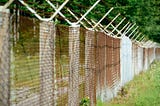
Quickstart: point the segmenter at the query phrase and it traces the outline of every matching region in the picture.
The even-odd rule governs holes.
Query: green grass
[[[104,103],[99,100],[97,102],[97,106],[160,106],[160,62],[154,62],[151,66],[151,67],[147,72],[143,72],[139,74],[141,75],[135,76],[135,78],[124,87],[125,93],[126,91],[125,95],[121,95],[121,93],[119,93],[119,95],[108,103]]]

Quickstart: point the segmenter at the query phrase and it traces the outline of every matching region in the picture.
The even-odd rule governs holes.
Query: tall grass
[[[160,61],[157,61],[152,64],[150,68],[147,72],[143,72],[139,74],[141,75],[135,76],[135,78],[124,87],[126,94],[122,96],[120,91],[119,95],[108,103],[101,102],[99,99],[97,102],[97,106],[160,106]]]

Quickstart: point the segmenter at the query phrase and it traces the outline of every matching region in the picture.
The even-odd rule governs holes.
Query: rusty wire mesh
[[[95,58],[94,60],[95,52],[95,40],[89,32],[88,37],[89,38],[85,38],[86,30],[82,29],[78,30],[77,34],[81,34],[76,39],[71,37],[69,37],[69,29],[71,32],[74,30],[66,26],[60,25],[55,27],[52,23],[40,22],[34,19],[23,17],[19,17],[20,20],[18,24],[19,24],[18,30],[16,29],[18,25],[14,25],[15,23],[13,17],[12,26],[12,62],[11,67],[12,65],[11,82],[11,104],[18,106],[26,106],[30,105],[34,106],[43,105],[52,105],[63,106],[67,105],[76,99],[76,105],[79,105],[81,99],[85,97],[89,97],[94,105],[96,101],[95,85],[96,87],[95,80]],[[90,42],[86,47],[87,39]],[[69,55],[73,55],[72,59],[76,59],[73,61]],[[68,46],[73,45],[72,49]],[[73,50],[72,53],[68,50]],[[78,50],[78,45],[80,47]],[[73,103],[75,106],[75,102],[73,102]],[[77,90],[77,93],[74,92]],[[23,23],[26,22],[26,24]],[[85,58],[88,57],[88,59]]]
[[[0,104],[4,105],[25,106],[54,106],[78,106],[83,98],[89,97],[91,106],[94,106],[98,97],[100,97],[104,100],[109,99],[115,96],[119,86],[121,79],[120,57],[121,39],[115,38],[107,35],[102,32],[96,32],[92,30],[88,30],[78,27],[70,27],[62,25],[54,25],[53,22],[40,22],[35,19],[28,18],[24,17],[18,17],[19,20],[18,23],[16,21],[17,17],[13,16],[11,22],[11,38],[9,43],[9,37],[10,36],[5,36],[2,43],[0,42],[0,84]],[[133,63],[131,68],[133,68],[134,72],[139,71],[138,62],[145,66],[145,63],[147,67],[148,67],[155,57],[155,48],[143,48],[133,43],[132,50],[127,52],[132,52],[132,61]],[[2,34],[8,34],[8,28],[6,28]],[[159,53],[159,49],[156,49],[156,57]],[[12,45],[11,50],[8,43]],[[0,25],[1,31],[4,29]],[[7,26],[9,24],[2,24]],[[10,71],[8,70],[11,65]],[[9,63],[11,58],[11,64]],[[138,60],[140,59],[144,62]]]
[[[155,52],[154,48],[148,48],[149,61],[149,65],[154,61],[155,57]]]
[[[32,104],[33,106],[35,105],[39,105],[39,101],[40,97],[39,93],[40,91],[40,72],[39,59],[40,61],[39,54],[39,27],[38,22],[32,22],[35,21],[35,20],[24,17],[19,17],[20,19],[18,25],[16,23],[15,17],[13,17],[12,24],[12,37],[11,62],[11,77],[10,75],[11,81],[11,105],[20,106],[27,106]],[[17,27],[19,24],[19,28]],[[25,24],[22,23],[26,22],[25,23]]]
[[[105,33],[99,32],[97,34],[96,57],[96,60],[97,64],[96,68],[97,84],[97,96],[102,98],[107,97],[104,99],[109,99],[110,97],[111,99],[110,94],[106,94],[106,92],[110,92],[112,96],[116,92],[112,91],[112,90],[116,88],[120,82],[120,39],[117,39],[104,34]],[[111,90],[111,92],[107,90],[107,89]]]
[[[56,44],[55,49],[56,47],[56,54],[55,52],[56,57],[55,68],[56,74],[55,74],[57,82],[56,80],[55,85],[55,89],[56,87],[55,92],[56,90],[55,97],[56,101],[54,103],[55,105],[60,106],[64,106],[68,104],[68,92],[69,88],[68,90],[69,84],[69,43],[68,45],[69,39],[69,28],[65,26],[57,26],[56,29]]]
[[[37,20],[29,19],[24,17],[20,17],[19,28],[17,36],[13,34],[13,49],[12,58],[13,73],[11,74],[12,82],[12,86],[11,103],[18,106],[26,106],[30,104],[35,105],[52,105],[63,106],[73,104],[79,105],[82,98],[89,97],[91,102],[91,105],[95,105],[96,101],[96,88],[105,89],[106,86],[112,88],[115,86],[120,79],[120,61],[119,57],[120,53],[120,40],[107,36],[102,33],[96,33],[93,31],[89,31],[82,28],[74,29],[74,28],[61,25],[55,26],[51,23],[47,23],[43,22],[39,23]],[[24,21],[33,25],[26,27],[26,25],[21,23],[25,22]],[[14,31],[14,21],[13,23],[13,33]],[[99,82],[100,86],[96,87]],[[78,36],[72,36],[76,34]]]
[[[156,48],[155,52],[156,54],[156,59],[159,60],[160,58],[160,48]]]

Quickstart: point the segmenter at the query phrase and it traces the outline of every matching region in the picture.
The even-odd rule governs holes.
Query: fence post
[[[10,104],[10,46],[9,39],[10,41],[9,28],[9,15],[10,13],[8,9],[3,9],[5,10],[1,9],[4,7],[0,7],[0,106],[9,106]]]
[[[69,59],[70,63],[68,64],[70,64],[69,69],[69,91],[68,106],[78,106],[79,104],[79,41],[80,29],[80,25],[71,25],[69,28]]]
[[[96,100],[96,93],[95,88],[96,84],[95,77],[95,59],[94,55],[95,57],[94,48],[95,40],[94,31],[92,30],[87,30],[85,36],[85,83],[86,81],[85,86],[85,96],[90,98],[91,104],[89,105],[94,106],[95,106]]]
[[[55,24],[54,26],[53,22],[41,22],[40,25],[40,58],[39,56],[40,60],[40,105],[43,106],[47,105],[48,106],[53,106],[54,98],[53,100],[54,94],[54,79],[54,70],[55,48]]]

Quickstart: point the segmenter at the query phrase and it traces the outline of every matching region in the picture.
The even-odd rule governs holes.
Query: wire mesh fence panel
[[[83,28],[80,28],[80,59],[79,57],[80,61],[79,59],[80,62],[79,69],[80,67],[79,72],[79,104],[83,98],[88,97],[89,97],[89,81],[87,76],[87,80],[86,77],[86,73],[87,73],[85,64],[87,63],[85,61],[86,57],[86,50],[85,52],[86,48],[86,36],[87,38],[86,33],[87,30]]]
[[[57,25],[56,28],[56,36],[55,57],[56,57],[55,60],[55,73],[57,73],[53,76],[57,79],[54,80],[54,97],[55,101],[54,102],[54,106],[64,106],[68,105],[69,93],[69,85],[70,81],[69,76],[70,75],[69,70],[69,31],[68,33],[69,29],[67,26],[60,25]]]
[[[154,48],[150,48],[148,49],[149,59],[149,64],[150,64],[154,61],[155,51],[154,53]]]
[[[114,76],[114,71],[113,67],[114,61],[114,54],[111,53],[114,53],[114,49],[113,46],[114,40],[113,42],[114,38],[113,40],[110,36],[106,36],[106,54],[105,52],[106,56],[106,70],[107,68],[106,73],[106,83],[107,81],[105,91],[106,94],[104,96],[104,100],[110,100],[114,95],[113,86],[114,88],[114,81],[113,83],[114,79],[113,80]]]
[[[148,58],[148,67],[149,67],[151,60],[151,49],[149,48],[147,48]]]
[[[69,67],[68,38],[68,27],[62,26],[58,26],[56,27],[56,31],[52,22],[50,23],[43,23],[39,24],[38,20],[36,22],[31,19],[22,17],[20,19],[19,39],[15,41],[16,40],[11,40],[13,41],[12,64],[11,83],[12,84],[11,89],[11,101],[12,105],[21,106],[26,106],[30,105],[34,106],[43,105],[55,105],[60,106],[67,105],[68,103],[68,93],[69,71]],[[27,26],[23,23],[26,22],[26,24],[31,24],[26,27]],[[12,29],[14,30],[14,25]],[[55,35],[56,32],[56,36]]]
[[[96,73],[97,79],[97,97],[99,97],[103,100],[108,100],[112,98],[116,93],[118,89],[117,88],[120,82],[120,48],[120,39],[116,39],[106,35],[103,33],[97,32],[97,38],[96,55],[97,55],[96,57],[98,64],[96,67],[96,69],[97,75]]]
[[[138,73],[138,66],[137,68],[138,64],[137,62],[138,60],[138,49],[137,44],[134,44],[133,42],[132,50],[133,56],[133,60],[134,64],[133,67],[134,75],[137,75]]]
[[[135,75],[138,75],[139,74],[139,70],[137,66],[138,66],[138,46],[139,45],[135,44],[135,52],[134,50],[135,54],[135,64],[136,62],[135,67]]]
[[[106,74],[107,78],[106,76],[107,86],[109,88],[111,88],[113,83],[112,80],[112,67],[113,61],[112,63],[113,58],[113,54],[112,56],[113,50],[112,48],[113,44],[113,39],[111,37],[107,36],[106,37],[106,41],[107,39],[106,44],[106,53],[107,57],[106,58],[107,62],[106,60],[107,73]]]
[[[132,51],[132,69],[134,74],[135,74],[135,70],[136,60],[135,62],[136,53],[134,52],[135,46],[133,42],[132,44],[132,49],[131,47]]]
[[[147,70],[149,66],[149,59],[148,48],[144,48],[144,54],[143,52],[144,57],[143,61],[144,59],[144,68],[142,69]]]
[[[142,47],[138,47],[138,62],[137,60],[138,66],[137,66],[140,74],[141,71],[143,71],[143,48]]]
[[[26,106],[30,105],[34,106],[38,106],[40,101],[39,102],[40,86],[40,77],[39,50],[39,22],[33,22],[33,19],[26,18],[24,17],[20,17],[20,22],[18,23],[20,26],[18,30],[18,32],[14,33],[15,28],[18,28],[12,24],[12,38],[11,61],[12,61],[11,68],[11,77],[10,75],[11,81],[11,105],[20,106]],[[14,36],[18,36],[18,35],[14,35],[18,33],[19,34],[18,40],[17,38],[16,41]],[[35,29],[32,27],[36,27],[36,29]]]
[[[79,106],[85,98],[89,98],[91,106],[96,105],[96,101],[99,97],[103,101],[108,100],[116,96],[119,89],[120,81],[124,83],[132,79],[135,74],[137,74],[144,69],[148,69],[149,65],[154,61],[155,57],[159,59],[160,50],[153,48],[141,48],[138,44],[132,43],[129,38],[123,39],[116,38],[109,36],[102,32],[96,32],[92,30],[88,30],[84,29],[79,26],[74,26],[56,25],[52,22],[40,22],[36,19],[32,18],[28,18],[12,14],[9,21],[9,13],[0,12],[0,82],[0,106],[30,106]]]
[[[147,55],[146,50],[147,49],[143,48],[143,70],[145,71],[146,70],[147,58],[146,59]]]
[[[119,87],[120,81],[120,54],[119,56],[120,52],[120,39],[116,38],[117,39],[113,39],[113,54],[114,52],[113,58],[114,56],[113,61],[114,61],[113,64],[113,68],[114,66],[113,71],[113,78],[114,88],[116,91]]]
[[[156,56],[156,59],[159,60],[160,58],[160,48],[156,48],[155,52]]]
[[[26,106],[30,105],[34,106],[43,105],[52,105],[63,106],[68,105],[73,102],[73,105],[75,105],[74,98],[78,106],[82,98],[89,97],[94,106],[96,101],[95,80],[95,40],[93,32],[88,32],[88,39],[86,35],[87,30],[81,29],[80,33],[81,33],[79,37],[75,36],[72,36],[75,41],[68,39],[73,39],[69,37],[69,27],[61,25],[55,27],[52,22],[39,22],[39,21],[24,17],[20,17],[18,32],[14,33],[15,29],[14,23],[14,19],[12,23],[12,47],[11,54],[12,58],[11,71],[11,104],[18,106]],[[72,53],[72,58],[69,55],[69,50],[73,50]],[[72,43],[72,49],[69,49],[69,44]],[[74,68],[70,73],[70,67]],[[89,73],[89,77],[87,77],[85,73]],[[75,59],[71,63],[70,59]],[[85,64],[89,64],[90,65],[85,67]],[[72,28],[71,31],[76,34]],[[87,80],[85,79],[86,77],[90,79]],[[88,43],[87,47],[85,45]],[[80,49],[77,47],[80,46]],[[72,93],[69,91],[72,90]],[[77,90],[77,93],[74,92]],[[88,94],[84,93],[88,92]],[[26,24],[23,23],[26,22]]]
[[[9,21],[9,14],[10,16],[9,10],[2,10],[1,6],[0,8],[0,106],[9,106],[10,104],[9,100],[10,98],[10,75],[9,77],[10,73],[10,45],[9,41],[10,43]]]
[[[112,50],[111,49],[112,53],[111,51],[112,56],[111,69],[112,67],[111,72],[111,87],[112,97],[115,97],[116,96],[120,86],[119,87],[120,81],[120,73],[119,75],[120,69],[119,70],[118,66],[120,63],[119,59],[120,61],[120,56],[116,54],[119,54],[120,50],[120,39],[115,38],[111,38],[112,44],[111,48]]]
[[[111,87],[112,83],[111,82],[111,66],[112,68],[111,63],[111,58],[112,58],[111,54],[111,50],[112,46],[111,47],[112,43],[111,37],[107,36],[106,37],[106,83],[107,81],[106,85],[107,87]]]
[[[117,39],[113,39],[113,66],[112,64],[113,70],[113,79],[114,89],[118,84],[119,86],[120,80],[120,67],[119,69],[120,61],[120,54],[119,56],[120,50],[120,39],[116,38]]]
[[[97,51],[96,56],[97,54],[96,58],[97,60],[96,59],[97,63],[96,69],[97,77],[97,82],[98,80],[97,84],[99,85],[97,85],[99,90],[102,91],[104,88],[104,84],[105,86],[104,82],[106,77],[105,76],[105,70],[106,72],[105,67],[106,69],[105,64],[105,39],[106,41],[105,36],[102,32],[97,32],[96,35],[97,33],[97,38],[96,53]]]

